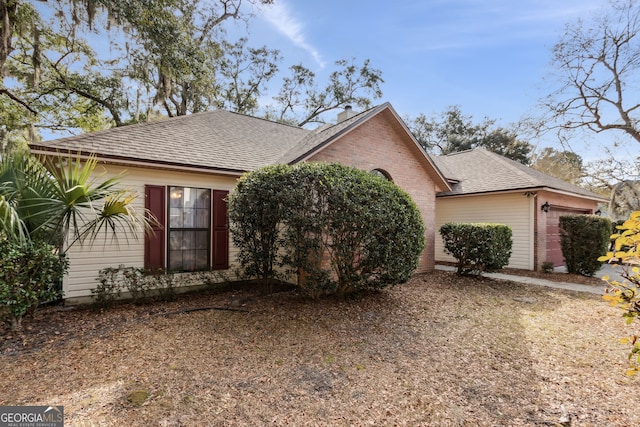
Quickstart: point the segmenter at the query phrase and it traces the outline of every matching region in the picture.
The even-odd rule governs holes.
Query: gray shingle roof
[[[246,171],[277,162],[280,157],[313,131],[222,110],[216,110],[147,123],[132,125],[43,142],[31,145],[32,149],[54,150],[92,153],[108,158],[214,169],[237,171]]]
[[[519,190],[546,188],[563,192],[567,192],[593,199],[605,201],[603,197],[577,186],[571,184],[528,167],[520,163],[482,148],[455,153],[444,156],[438,156],[433,158],[438,167],[447,179],[454,181],[452,185],[452,191],[440,193],[439,197]]]
[[[227,111],[218,110],[105,130],[71,137],[30,144],[32,151],[37,153],[66,152],[96,155],[103,160],[125,163],[145,163],[157,167],[163,165],[169,167],[194,168],[232,174],[238,174],[268,165],[280,163],[296,163],[305,159],[344,134],[382,112],[396,117],[400,129],[405,129],[407,137],[417,143],[389,103],[385,103],[353,116],[337,124],[324,126],[315,130],[309,130]],[[448,184],[436,166],[431,157],[420,151],[424,156],[424,163],[429,169],[429,173],[440,188],[447,188]]]

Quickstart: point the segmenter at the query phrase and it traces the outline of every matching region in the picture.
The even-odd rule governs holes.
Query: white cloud
[[[307,42],[304,32],[304,24],[294,17],[285,3],[280,0],[276,2],[272,5],[264,9],[264,16],[271,24],[275,26],[277,30],[288,38],[295,45],[305,50],[311,55],[321,68],[325,67],[326,63],[317,49]]]

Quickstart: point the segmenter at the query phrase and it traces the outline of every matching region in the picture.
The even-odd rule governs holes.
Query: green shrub
[[[134,303],[139,303],[148,298],[151,290],[155,287],[153,282],[152,282],[145,277],[145,270],[141,268],[131,267],[124,267],[122,265],[120,271],[123,283],[123,287],[129,292]]]
[[[233,194],[229,195],[228,206],[231,237],[234,245],[239,248],[238,261],[242,267],[243,276],[256,278],[263,284],[268,286],[278,278],[278,265],[282,265],[280,250],[282,243],[280,234],[281,226],[281,199],[289,189],[284,181],[286,174],[290,169],[282,164],[263,168],[253,172],[243,175],[239,181]]]
[[[0,318],[10,321],[12,330],[19,330],[24,315],[35,310],[40,303],[50,301],[61,296],[59,289],[59,284],[68,268],[68,261],[64,256],[60,256],[53,246],[43,242],[31,241],[19,243],[4,239],[0,241]]]
[[[323,264],[316,262],[317,277],[304,285],[312,291],[330,289],[340,294],[349,294],[361,289],[383,288],[388,285],[406,282],[417,267],[420,254],[424,248],[424,226],[418,209],[410,197],[392,182],[365,171],[337,164],[305,163],[296,167],[293,174],[307,185],[298,185],[305,202],[292,205],[294,209],[285,212],[285,224],[302,223],[300,227],[289,228],[293,235],[286,239],[291,245],[298,239],[317,239],[316,243],[304,246],[305,250],[293,266],[307,272],[309,261],[320,260],[327,254],[330,261],[331,270],[319,268]]]
[[[479,275],[483,272],[489,272],[499,270],[508,264],[512,248],[512,232],[510,227],[502,224],[470,223],[446,223],[439,228],[443,239],[445,251],[457,259],[457,274],[464,275]]]
[[[121,292],[124,286],[122,282],[119,278],[120,274],[120,269],[125,267],[121,265],[118,267],[111,267],[100,270],[97,279],[99,283],[96,287],[91,290],[94,299],[94,303],[99,306],[105,308],[110,306],[121,296]]]
[[[554,263],[550,261],[543,261],[541,265],[541,270],[545,273],[552,273],[554,270]]]
[[[120,297],[123,291],[130,293],[133,303],[141,303],[153,297],[157,297],[163,300],[171,300],[175,299],[176,292],[175,287],[175,273],[169,272],[163,269],[147,271],[141,268],[120,265],[117,267],[111,267],[100,270],[98,278],[99,284],[92,291],[94,302],[97,306],[106,308],[112,306],[116,300]]]
[[[567,215],[559,217],[559,223],[562,251],[568,273],[592,276],[601,268],[603,262],[597,259],[605,255],[610,245],[610,238],[612,227],[610,219],[593,215]]]
[[[420,254],[424,248],[424,229],[419,210],[409,196],[393,183],[367,172],[338,164],[305,163],[294,166],[272,166],[244,175],[229,202],[229,212],[233,242],[239,249],[239,260],[247,276],[256,277],[266,282],[278,277],[278,271],[299,276],[298,285],[311,296],[334,292],[346,294],[362,289],[381,288],[388,285],[406,282],[416,267]]]
[[[166,301],[172,301],[176,299],[176,286],[175,273],[161,269],[152,271],[147,271],[147,279],[151,284],[151,288],[157,291],[157,294],[160,299]]]

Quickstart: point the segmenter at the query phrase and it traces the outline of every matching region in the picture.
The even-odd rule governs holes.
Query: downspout
[[[535,271],[537,270],[538,262],[538,243],[539,239],[538,222],[538,212],[537,205],[538,193],[534,192],[532,200],[530,206],[530,215],[532,218],[530,225],[530,234],[531,242],[530,247],[533,256],[530,259],[531,263],[530,268]]]

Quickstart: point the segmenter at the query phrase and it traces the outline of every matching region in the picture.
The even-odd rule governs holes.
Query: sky
[[[283,69],[299,62],[315,72],[320,80],[334,70],[334,62],[339,59],[356,58],[357,64],[369,58],[372,67],[380,69],[385,82],[382,86],[383,98],[374,103],[390,102],[401,116],[435,115],[445,111],[449,106],[458,105],[465,115],[471,115],[477,123],[485,117],[496,120],[498,125],[506,126],[536,112],[537,101],[547,92],[552,74],[551,62],[552,48],[562,33],[566,24],[591,16],[607,4],[606,0],[473,0],[380,1],[331,0],[315,1],[275,0],[275,5],[263,7],[251,21],[248,27],[240,26],[230,31],[248,31],[250,45],[263,45],[279,50],[284,58]],[[551,145],[555,141],[541,141],[542,145]]]

